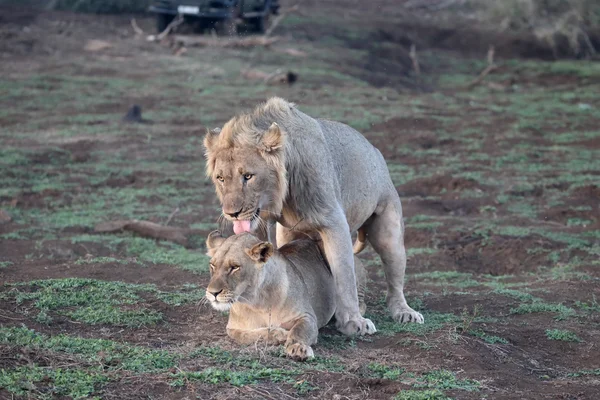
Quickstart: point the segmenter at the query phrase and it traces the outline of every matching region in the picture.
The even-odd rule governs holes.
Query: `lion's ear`
[[[211,232],[208,236],[206,242],[207,250],[207,255],[211,257],[213,257],[216,251],[222,244],[222,243],[227,239],[222,236],[220,231],[216,230]]]
[[[211,151],[213,148],[220,133],[220,128],[216,128],[212,130],[207,130],[203,143],[207,153]]]
[[[285,137],[284,132],[282,131],[277,123],[273,122],[267,131],[262,135],[261,142],[266,152],[271,152],[280,148],[284,145]]]
[[[272,256],[274,251],[271,243],[267,242],[262,242],[257,244],[251,248],[244,250],[249,257],[256,262],[260,263],[264,263]]]

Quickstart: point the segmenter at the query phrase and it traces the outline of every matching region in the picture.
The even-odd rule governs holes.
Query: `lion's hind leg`
[[[404,296],[404,283],[406,264],[406,253],[404,245],[404,229],[402,220],[400,200],[392,198],[384,208],[382,212],[373,216],[367,228],[368,241],[380,256],[383,264],[388,288],[388,292],[386,301],[394,320],[398,322],[410,322],[423,323],[424,319],[421,313],[414,310],[408,305]]]

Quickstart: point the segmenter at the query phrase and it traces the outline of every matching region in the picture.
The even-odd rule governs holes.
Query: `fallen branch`
[[[411,59],[413,65],[413,69],[414,69],[416,74],[420,76],[420,67],[417,54],[416,52],[416,48],[415,44],[412,44],[410,49],[409,56]]]
[[[138,220],[116,220],[98,224],[94,228],[94,232],[99,233],[112,233],[126,231],[134,232],[141,236],[146,237],[173,242],[189,248],[193,248],[195,243],[194,237],[201,235],[204,236],[207,232],[202,230],[171,227],[165,226],[148,221]]]
[[[145,33],[138,25],[135,18],[132,18],[131,21],[131,25],[136,35],[142,35]]]
[[[173,39],[178,46],[185,47],[211,47],[234,48],[244,48],[256,46],[263,46],[267,47],[278,41],[278,37],[267,38],[262,36],[238,38],[237,39],[206,37],[175,35]]]
[[[487,56],[487,60],[488,64],[486,68],[478,75],[478,77],[473,80],[468,84],[467,83],[467,88],[471,88],[477,85],[483,81],[487,75],[499,67],[494,63],[495,50],[494,46],[490,46]]]
[[[157,35],[149,35],[147,38],[148,41],[153,42],[158,41],[162,41],[171,31],[184,22],[184,17],[180,14],[178,14],[176,18],[173,19],[162,32]]]
[[[298,11],[299,7],[297,4],[281,12],[273,21],[269,27],[264,34],[265,38],[271,35],[274,30],[281,22],[285,17],[291,13]]]

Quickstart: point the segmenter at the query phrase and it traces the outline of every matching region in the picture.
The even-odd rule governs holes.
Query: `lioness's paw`
[[[359,335],[357,336],[369,335],[373,334],[377,332],[376,328],[372,321],[368,319],[360,317],[361,318],[351,319],[345,323],[336,322],[336,328],[342,333],[346,335],[350,336]]]
[[[289,334],[289,331],[282,328],[272,328],[272,329],[268,331],[268,342],[271,344],[277,345],[282,344],[286,342]]]
[[[311,347],[305,344],[299,343],[294,343],[286,346],[286,352],[288,356],[294,360],[299,361],[304,361],[310,358],[314,358],[314,353]]]
[[[393,316],[392,314],[393,319],[397,322],[404,323],[412,322],[422,324],[424,323],[424,318],[421,313],[418,312],[409,307],[410,308],[404,308],[393,312]]]

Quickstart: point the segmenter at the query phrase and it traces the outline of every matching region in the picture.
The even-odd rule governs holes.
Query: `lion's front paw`
[[[287,340],[289,333],[289,331],[282,328],[272,328],[268,331],[268,335],[267,337],[268,343],[275,345],[284,344]]]
[[[402,323],[412,322],[422,324],[424,323],[424,318],[421,313],[418,312],[409,307],[401,308],[397,310],[392,310],[392,315],[393,319],[397,322]]]
[[[375,326],[371,320],[365,318],[360,317],[348,320],[346,323],[336,322],[336,328],[342,333],[346,335],[350,336],[359,335],[357,336],[370,335],[376,333],[377,331]]]
[[[311,347],[308,345],[300,343],[294,343],[286,346],[286,352],[289,357],[296,361],[304,361],[308,359],[314,357],[314,353]]]

